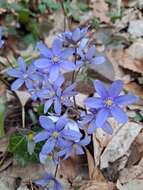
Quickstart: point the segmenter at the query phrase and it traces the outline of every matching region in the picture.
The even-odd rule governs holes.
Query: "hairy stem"
[[[22,104],[22,127],[25,128],[25,108]]]
[[[76,73],[74,70],[72,74],[72,80],[71,78],[72,83],[74,83],[76,79],[75,75]],[[76,60],[77,56],[77,47],[75,47],[75,57],[74,62],[76,66],[76,64],[77,58]],[[77,106],[75,96],[73,96],[73,100],[75,108],[77,108]]]

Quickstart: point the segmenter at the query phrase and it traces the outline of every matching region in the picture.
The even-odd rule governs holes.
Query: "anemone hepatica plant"
[[[72,155],[80,155],[84,154],[85,147],[91,143],[91,135],[96,132],[96,128],[101,128],[106,134],[112,134],[113,130],[108,118],[111,117],[115,118],[120,123],[126,123],[128,120],[127,116],[124,110],[124,107],[137,101],[137,97],[132,94],[124,94],[123,89],[123,82],[120,80],[115,81],[109,86],[107,86],[97,79],[92,81],[95,88],[95,93],[94,97],[89,97],[82,103],[87,107],[83,110],[77,105],[74,97],[78,94],[78,89],[76,88],[77,80],[77,75],[83,73],[81,71],[90,65],[102,64],[106,61],[105,57],[97,54],[95,44],[91,44],[90,40],[87,36],[88,28],[77,28],[72,31],[67,31],[57,36],[53,42],[52,47],[48,47],[42,42],[38,42],[36,48],[40,54],[38,58],[32,61],[32,62],[29,66],[22,57],[18,58],[18,66],[15,68],[10,68],[7,72],[11,77],[15,77],[17,79],[12,83],[11,88],[13,91],[17,90],[24,84],[31,96],[32,100],[44,105],[44,113],[39,117],[40,131],[34,135],[33,140],[36,144],[43,142],[39,156],[39,160],[43,165],[50,159],[49,165],[53,161],[56,165],[59,164],[62,159],[66,159]],[[59,190],[63,189],[59,182],[51,174],[47,174],[41,179],[34,182],[38,185],[42,187],[46,190]],[[68,112],[70,106],[71,107],[80,113],[78,117],[71,117]],[[64,71],[74,73],[71,81],[65,79]],[[0,31],[0,47],[2,46],[3,42],[1,38],[1,29]]]

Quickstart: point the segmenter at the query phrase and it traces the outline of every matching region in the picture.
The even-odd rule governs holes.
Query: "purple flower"
[[[93,46],[89,48],[87,52],[85,54],[83,58],[83,60],[89,62],[91,64],[101,64],[105,62],[105,57],[103,56],[97,56],[95,55],[96,51],[96,47],[94,44]]]
[[[63,157],[65,158],[63,159],[66,159],[73,154],[80,155],[84,154],[84,152],[83,148],[90,143],[91,139],[91,137],[89,136],[85,136],[84,139],[80,140],[76,142],[77,141],[61,141],[60,147],[61,145],[61,151],[59,151],[58,156]]]
[[[42,98],[46,100],[44,106],[44,113],[47,113],[48,109],[50,108],[52,104],[54,105],[54,109],[57,114],[60,114],[62,110],[61,107],[62,109],[62,103],[67,102],[67,100],[70,100],[70,96],[71,97],[77,94],[74,89],[76,84],[73,84],[64,89],[61,88],[62,84],[63,84],[64,80],[63,76],[61,76],[52,84],[49,83],[48,87],[47,85],[47,90],[45,87],[45,93],[44,90],[41,94],[41,98]]]
[[[41,179],[34,181],[35,184],[39,186],[44,188],[44,190],[63,190],[62,186],[61,185],[57,179],[53,176],[50,174],[46,173]]]
[[[66,127],[67,122],[68,124],[68,120],[65,116],[61,116],[55,123],[47,116],[40,116],[39,120],[40,122],[41,127],[45,129],[44,130],[36,135],[33,139],[35,142],[36,143],[41,141],[45,141],[46,139],[46,142],[42,148],[41,153],[45,155],[51,153],[54,149],[55,147],[59,147],[61,141],[66,140],[76,140],[80,139],[81,135],[81,133],[74,130],[68,129]]]
[[[34,73],[36,70],[34,66],[32,65],[28,66],[30,67],[28,69],[27,66],[23,58],[21,57],[19,57],[18,60],[18,65],[19,67],[14,69],[12,68],[7,71],[7,74],[13,77],[18,78],[12,83],[11,87],[13,91],[18,90],[25,82],[26,87],[29,88],[27,87],[31,86],[31,80],[33,79],[37,79],[36,75]]]
[[[126,123],[128,121],[128,117],[127,116],[124,112],[122,108],[122,106],[125,106],[133,103],[137,101],[138,99],[137,97],[131,94],[124,95],[120,95],[121,92],[123,88],[123,82],[120,80],[118,80],[112,83],[112,85],[107,89],[102,82],[101,82],[97,80],[95,81],[94,82],[94,86],[99,97],[95,97],[87,98],[86,102],[85,100],[85,105],[90,108],[94,108],[99,110],[98,111],[96,118],[96,126],[99,127],[103,126],[103,125],[108,117],[112,116],[120,122],[122,123]]]
[[[0,48],[3,46],[4,42],[4,40],[2,40],[2,28],[0,26]]]
[[[98,127],[96,126],[96,122],[97,110],[95,109],[90,109],[89,111],[92,113],[84,114],[85,115],[81,117],[81,121],[79,121],[80,128],[85,129],[83,128],[87,127],[87,132],[88,134],[92,134]],[[108,124],[110,123],[106,121],[100,128],[102,128],[106,133],[111,134],[112,134],[113,130],[110,124]]]
[[[55,39],[52,45],[52,48],[50,49],[47,47],[41,42],[40,41],[37,45],[37,49],[38,48],[42,56],[42,57],[36,60],[35,61],[35,66],[40,69],[44,69],[45,68],[49,70],[49,76],[51,80],[55,81],[58,77],[62,69],[69,71],[71,71],[75,69],[75,64],[67,58],[73,54],[73,50],[74,49],[70,48],[63,49],[63,43],[61,40],[57,39]]]
[[[79,29],[81,28],[76,28],[76,29],[72,31],[68,31],[64,32],[61,36],[63,39],[64,40],[73,45],[75,45],[84,38],[87,33],[88,29],[89,28],[85,28]]]

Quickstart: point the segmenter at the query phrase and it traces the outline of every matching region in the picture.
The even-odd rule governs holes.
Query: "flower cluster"
[[[35,143],[44,142],[44,144],[40,152],[39,158],[41,163],[45,163],[50,160],[57,164],[62,158],[66,159],[73,154],[79,155],[84,154],[84,149],[91,141],[91,136],[97,128],[102,128],[107,134],[112,134],[113,130],[108,120],[109,117],[113,117],[123,124],[127,122],[128,118],[122,108],[137,101],[137,97],[131,94],[123,95],[121,92],[123,88],[123,82],[119,80],[115,81],[108,89],[102,82],[97,80],[93,81],[96,93],[94,97],[87,98],[84,103],[88,109],[84,112],[79,109],[80,115],[79,119],[74,119],[68,116],[68,107],[71,106],[75,109],[78,108],[72,98],[78,93],[76,87],[76,81],[72,81],[68,86],[64,77],[63,71],[68,71],[75,72],[81,70],[90,65],[102,64],[106,61],[104,56],[97,55],[96,46],[92,44],[87,36],[88,28],[84,28],[82,29],[78,28],[73,31],[65,32],[59,36],[56,37],[51,48],[47,47],[43,42],[38,42],[36,47],[41,55],[29,65],[25,61],[22,57],[18,58],[18,67],[10,69],[6,72],[12,77],[18,78],[11,85],[12,90],[17,90],[24,85],[27,89],[34,101],[39,100],[44,106],[44,115],[40,116],[39,120],[40,126],[42,129],[39,133],[35,135],[33,139]],[[41,179],[37,181],[36,184],[40,185],[46,190],[50,189],[61,190],[62,188],[58,181],[52,176],[48,174]],[[0,36],[0,44],[2,42]],[[48,111],[52,109],[52,112]]]

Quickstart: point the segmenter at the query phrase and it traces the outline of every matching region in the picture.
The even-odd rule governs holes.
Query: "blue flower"
[[[101,64],[105,62],[105,57],[103,56],[97,56],[95,55],[96,51],[96,46],[94,45],[90,47],[86,53],[85,53],[83,57],[82,56],[83,61],[86,61],[90,63],[91,64]]]
[[[80,119],[79,124],[81,129],[85,129],[86,126],[87,128],[87,132],[88,134],[92,134],[98,127],[96,126],[96,122],[97,110],[95,109],[90,109],[90,111],[89,109],[90,113],[82,115],[81,117],[81,121]],[[100,128],[104,129],[102,130],[109,134],[112,134],[113,130],[110,124],[108,124],[110,123],[106,121]]]
[[[34,61],[36,62],[34,63],[37,68],[42,69],[47,68],[49,71],[49,78],[54,81],[57,79],[62,69],[69,71],[71,71],[75,69],[75,64],[67,58],[73,54],[73,50],[74,49],[70,48],[63,49],[63,43],[61,40],[57,39],[55,39],[52,45],[52,48],[50,49],[47,47],[41,42],[40,41],[37,45],[37,49],[38,48],[42,56],[38,59]]]
[[[40,122],[41,127],[45,129],[44,130],[36,135],[33,139],[35,142],[36,143],[41,141],[45,141],[46,139],[46,143],[43,146],[41,151],[42,152],[40,153],[45,155],[51,153],[54,149],[55,147],[59,147],[61,141],[66,140],[76,140],[80,139],[81,135],[81,133],[74,130],[73,130],[66,128],[66,124],[68,123],[68,119],[64,116],[61,116],[55,123],[47,116],[40,116],[39,120]]]
[[[63,157],[65,158],[63,159],[67,159],[70,156],[76,154],[76,155],[80,155],[84,154],[84,152],[83,148],[89,144],[91,140],[91,137],[89,136],[85,136],[84,139],[82,139],[76,142],[77,141],[62,141],[60,142],[61,150],[60,152],[59,150],[58,156]]]
[[[60,183],[55,177],[50,174],[46,173],[41,179],[37,180],[34,181],[35,184],[39,186],[44,188],[44,190],[63,190],[63,188]]]
[[[3,46],[4,42],[4,40],[2,40],[2,28],[0,26],[0,48]]]
[[[46,90],[41,91],[41,95],[40,96],[41,98],[46,100],[44,106],[44,113],[47,113],[48,109],[50,108],[52,104],[54,105],[54,109],[57,114],[61,114],[62,108],[62,102],[63,104],[69,100],[71,99],[69,98],[77,94],[74,89],[75,89],[76,84],[73,84],[64,89],[61,88],[62,85],[64,81],[64,77],[62,76],[61,76],[53,83],[48,83],[50,84],[46,86],[48,87],[44,89]]]
[[[137,97],[131,94],[124,95],[120,95],[121,92],[123,88],[123,82],[120,80],[118,80],[112,83],[112,85],[107,89],[102,82],[101,82],[97,80],[95,81],[94,82],[94,86],[99,97],[95,97],[87,98],[86,102],[85,100],[85,105],[90,108],[94,108],[99,110],[98,111],[96,118],[96,122],[95,122],[97,127],[102,127],[108,117],[112,116],[116,119],[121,123],[125,123],[128,121],[128,117],[127,116],[124,112],[122,108],[122,106],[125,106],[133,103],[137,101],[138,99]]]
[[[75,30],[71,31],[67,31],[65,32],[61,35],[63,39],[64,40],[73,45],[75,45],[84,38],[87,33],[88,29],[89,28],[85,28],[79,29],[81,28],[76,28]]]
[[[18,60],[18,66],[20,67],[16,68],[12,69],[14,68],[12,68],[7,71],[7,74],[13,77],[18,78],[12,83],[11,87],[13,91],[18,90],[25,82],[25,84],[28,89],[29,85],[30,87],[32,82],[30,81],[33,79],[37,79],[36,75],[34,74],[36,70],[36,68],[32,65],[28,66],[30,67],[28,69],[27,66],[23,58],[21,57],[19,57]]]

